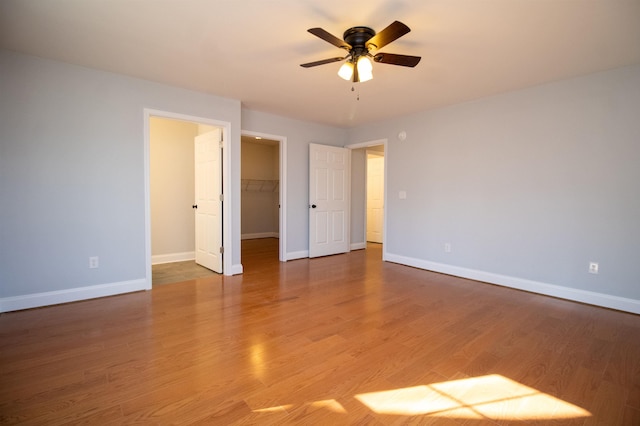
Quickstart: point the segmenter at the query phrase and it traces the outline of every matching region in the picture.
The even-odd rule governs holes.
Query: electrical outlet
[[[92,256],[94,257],[89,257],[89,268],[93,269],[99,267],[99,258],[96,256]]]
[[[452,243],[445,243],[444,246],[444,250],[446,253],[450,253],[452,251],[451,244]]]
[[[590,262],[588,272],[592,274],[598,274],[599,268],[599,264],[596,262]]]

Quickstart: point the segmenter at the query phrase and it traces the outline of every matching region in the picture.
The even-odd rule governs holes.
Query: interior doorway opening
[[[243,272],[240,264],[234,266],[232,255],[234,246],[232,229],[233,221],[231,181],[230,169],[232,149],[232,144],[228,142],[231,138],[231,123],[210,118],[192,116],[179,113],[144,108],[144,171],[145,183],[144,187],[145,199],[145,289],[151,290],[153,281],[152,264],[160,262],[166,263],[179,260],[185,257],[195,257],[195,243],[186,245],[182,240],[184,251],[174,246],[169,251],[155,253],[164,257],[153,257],[152,242],[152,236],[151,155],[151,123],[156,118],[173,120],[179,122],[187,122],[191,129],[197,128],[196,133],[205,133],[213,128],[218,129],[224,142],[220,142],[219,177],[221,184],[217,198],[221,200],[225,197],[218,220],[221,244],[218,249],[222,255],[221,273],[227,276]],[[178,207],[188,211],[192,221],[195,221],[193,210],[195,191],[194,183],[184,191],[186,204]],[[195,181],[195,157],[190,152],[186,157],[190,157],[190,164],[194,167],[193,172],[181,172],[190,174]],[[195,147],[195,138],[187,145]],[[192,235],[195,242],[195,225],[194,232],[183,235]],[[180,216],[186,215],[183,210]],[[176,167],[173,163],[169,168]]]
[[[286,250],[286,137],[247,131],[243,131],[241,137],[241,238],[243,248],[252,240],[265,239],[271,239],[275,240],[273,244],[261,244],[260,247],[270,247],[274,252],[269,258],[277,259],[282,262],[287,261]]]
[[[388,166],[385,155],[387,153],[388,139],[379,139],[346,145],[345,147],[352,150],[352,178],[353,184],[352,191],[353,195],[351,208],[354,225],[352,235],[352,249],[366,249],[370,245],[374,245],[381,251],[383,260],[387,259],[386,247],[387,235],[387,229],[386,200],[387,196],[386,183],[386,171]],[[375,178],[368,176],[368,172],[371,168],[368,163],[369,158],[378,157],[383,161],[378,161],[380,167]],[[381,243],[368,241],[374,240],[368,233],[368,228],[374,223],[378,226],[378,236],[375,240],[381,240]],[[377,194],[377,207],[367,199],[369,194],[373,187],[378,187]],[[371,213],[370,206],[380,210],[375,214]]]
[[[384,145],[378,145],[367,148],[366,179],[366,241],[368,243],[373,243],[382,244],[384,235],[384,159]]]
[[[217,151],[215,170],[207,171],[211,164],[200,161],[196,147],[199,140],[211,134],[221,134],[221,127],[184,120],[152,116],[149,120],[149,170],[151,239],[152,285],[163,284],[208,276],[216,272],[222,273],[222,262],[215,262],[214,266],[198,262],[198,253],[203,252],[202,243],[213,239],[207,234],[215,234],[216,245],[221,246],[222,218],[220,214],[215,215],[211,221],[202,221],[200,217],[204,214],[205,200],[199,195],[206,193],[203,180],[212,180],[218,183],[216,193],[222,193],[221,187],[220,146],[219,141],[212,149]],[[220,256],[218,247],[205,250],[204,254],[212,250],[215,256]],[[219,204],[219,197],[213,193],[211,197]],[[203,223],[213,229],[203,229]],[[199,210],[197,204],[203,204]]]

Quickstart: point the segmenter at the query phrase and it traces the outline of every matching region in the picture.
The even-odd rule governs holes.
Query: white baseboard
[[[300,250],[302,251],[292,252],[286,253],[285,257],[285,261],[294,260],[305,258],[309,258],[309,251],[307,250]],[[355,243],[350,245],[350,250],[355,250],[362,249],[366,248],[366,243]]]
[[[529,280],[460,267],[387,253],[384,260],[396,263],[432,271],[488,283],[554,297],[632,313],[640,314],[640,300],[631,299],[562,286]]]
[[[242,234],[241,236],[241,240],[250,239],[272,238],[279,238],[279,233],[277,232],[266,232],[262,233],[258,233]]]
[[[139,279],[127,281],[105,284],[40,293],[4,298],[0,299],[0,312],[7,312],[40,307],[96,298],[116,295],[126,293],[151,289],[150,283],[145,279]]]
[[[191,251],[189,252],[173,253],[169,254],[153,255],[151,257],[151,261],[152,265],[184,261],[195,260],[195,251]]]
[[[308,258],[309,256],[309,251],[307,250],[301,250],[303,251],[292,252],[286,253],[286,257],[284,258],[288,261],[289,260],[294,260],[304,258]]]

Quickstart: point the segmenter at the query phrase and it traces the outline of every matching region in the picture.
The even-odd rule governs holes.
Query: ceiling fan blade
[[[342,57],[333,57],[335,58],[331,58],[312,62],[299,65],[302,67],[307,68],[308,68],[316,66],[335,62],[344,60],[346,58]]]
[[[349,50],[351,49],[351,46],[343,40],[336,37],[325,30],[321,28],[312,28],[307,30],[308,32],[330,43],[337,47]]]
[[[422,57],[406,55],[402,55],[387,53],[378,53],[373,58],[375,62],[404,66],[409,67],[415,67],[420,61]]]
[[[410,28],[401,22],[395,21],[367,41],[366,47],[372,49],[380,49],[386,45],[392,42],[411,31]]]

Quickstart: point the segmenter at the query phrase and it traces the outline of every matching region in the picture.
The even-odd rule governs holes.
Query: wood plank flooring
[[[277,262],[277,240],[247,240],[242,242],[244,275],[231,277],[215,276],[159,286],[150,291],[0,315],[0,424],[51,425],[78,424],[209,424],[306,425],[487,424],[640,425],[640,316],[584,305],[382,262],[380,246],[331,257]]]

